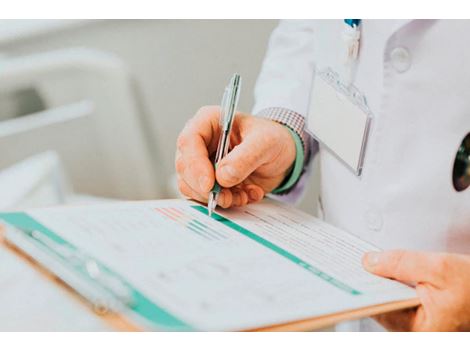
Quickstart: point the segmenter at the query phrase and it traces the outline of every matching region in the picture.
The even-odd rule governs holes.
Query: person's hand
[[[396,250],[383,252],[372,252],[365,255],[363,259],[363,266],[372,273],[404,282],[416,284],[416,290],[422,304],[416,308],[384,314],[376,317],[377,321],[389,330],[402,331],[470,331],[470,256],[444,253],[431,253]]]
[[[196,114],[186,125],[178,137],[175,164],[177,173],[179,190],[185,196],[201,202],[207,202],[208,195],[214,184],[215,177],[223,188],[218,199],[218,204],[225,208],[232,206],[240,206],[261,200],[265,194],[276,188],[287,175],[295,159],[296,152],[294,140],[286,127],[276,122],[242,113],[237,113],[233,125],[230,143],[231,150],[225,158],[220,161],[215,174],[211,159],[215,153],[217,148],[220,132],[219,120],[220,110],[218,106],[208,106],[200,109]]]

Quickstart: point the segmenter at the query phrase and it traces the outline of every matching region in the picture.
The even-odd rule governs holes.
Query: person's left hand
[[[389,330],[400,331],[470,331],[470,256],[444,253],[432,253],[395,250],[396,251],[375,252],[367,253],[363,259],[363,264],[366,269],[374,274],[404,282],[416,284],[416,290],[422,304],[416,308],[393,312],[377,316],[376,320]]]

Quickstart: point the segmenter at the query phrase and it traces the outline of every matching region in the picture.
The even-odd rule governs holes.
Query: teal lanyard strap
[[[353,27],[358,27],[360,25],[361,21],[361,19],[344,19],[344,22],[350,26]]]

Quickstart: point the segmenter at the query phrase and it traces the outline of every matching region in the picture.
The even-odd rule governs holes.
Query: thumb
[[[365,254],[363,258],[363,266],[370,272],[377,275],[406,282],[427,282],[439,285],[443,278],[442,271],[442,255],[437,253],[430,253],[399,250],[392,250],[381,252],[370,252]]]
[[[268,152],[270,148],[269,145],[261,143],[258,139],[252,137],[244,140],[229,152],[225,158],[221,160],[216,171],[216,179],[221,186],[228,188],[235,186],[243,181],[254,171],[268,160],[269,156]]]

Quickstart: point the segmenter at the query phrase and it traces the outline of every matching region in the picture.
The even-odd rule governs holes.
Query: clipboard
[[[111,319],[113,325],[117,323],[132,330],[149,330],[162,329],[166,331],[189,331],[193,329],[188,325],[157,305],[138,290],[114,273],[103,264],[94,259],[90,261],[86,254],[80,253],[72,244],[67,242],[61,237],[49,229],[36,222],[24,213],[10,213],[7,222],[0,226],[0,235],[5,245],[11,249],[21,257],[34,265],[43,274],[48,278],[58,283],[90,307],[92,311],[100,316]],[[120,280],[121,284],[128,286],[133,302],[125,302],[114,295],[101,285],[99,280],[90,276],[83,267],[81,262],[77,263],[79,254],[81,255],[85,266],[91,263],[100,267],[102,272],[107,271],[107,278],[109,284],[109,273]],[[76,253],[75,257],[66,257],[67,253],[62,253],[58,251],[53,251],[52,244],[59,244],[61,249],[70,249]],[[35,231],[51,242],[44,246],[44,241],[36,239],[34,235]],[[25,231],[32,231],[31,235],[26,234]]]
[[[65,275],[59,261],[51,262],[33,252],[31,245],[28,241],[17,240],[22,236],[11,236],[13,230],[21,231],[16,226],[23,230],[38,231],[51,238],[57,236],[56,240],[60,241],[61,237],[36,222],[29,220],[26,214],[20,213],[11,213],[11,217],[2,225],[0,222],[0,237],[2,244],[17,254],[19,258],[28,262],[47,280],[54,282],[66,294],[86,305],[90,308],[90,314],[97,314],[115,329],[121,331],[144,331],[153,330],[176,331],[198,331],[196,329],[179,320],[151,301],[136,289],[131,287],[136,302],[129,305],[118,305],[104,309],[96,305],[82,290],[77,283],[77,278]],[[418,298],[404,300],[371,306],[362,308],[285,323],[262,327],[245,331],[311,331],[327,327],[346,320],[353,320],[401,309],[410,308],[420,305]]]
[[[31,266],[36,273],[45,280],[51,282],[67,297],[78,302],[86,308],[90,314],[95,314],[114,330],[119,331],[130,331],[128,332],[142,331],[142,329],[123,316],[112,312],[108,312],[105,314],[100,314],[94,310],[90,302],[89,302],[78,294],[75,290],[62,280],[53,274],[47,269],[45,268],[34,259],[22,251],[17,247],[4,238],[4,232],[5,230],[0,223],[0,245],[6,248],[16,255],[17,258]]]

